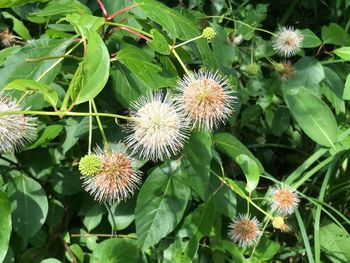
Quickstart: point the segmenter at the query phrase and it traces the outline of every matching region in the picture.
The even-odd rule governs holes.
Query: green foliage
[[[138,0],[98,1],[76,0],[0,0],[0,142],[14,144],[16,152],[0,152],[0,262],[63,262],[219,262],[350,262],[349,207],[350,185],[349,173],[350,127],[349,123],[350,69],[349,1],[290,1],[220,1],[194,0],[184,1]],[[279,214],[278,202],[289,202],[275,194],[283,189],[294,197],[289,214]],[[37,136],[32,142],[25,139],[31,130],[13,121],[26,116],[34,121],[30,127],[37,129]],[[241,247],[237,241],[245,241],[241,231],[249,231],[256,224],[251,247]],[[153,161],[146,158],[158,146],[163,157]],[[96,202],[114,194],[120,196],[121,202]],[[214,129],[198,128],[198,119],[205,124],[216,123]],[[287,30],[289,39],[277,43],[278,35]],[[144,152],[141,156],[130,141],[134,139]],[[159,100],[146,104],[144,97],[151,98],[153,92]],[[280,220],[280,228],[270,223],[275,217]],[[241,218],[249,218],[251,225],[246,226]],[[188,85],[178,84],[187,76]],[[278,50],[289,45],[290,51]],[[12,134],[13,129],[23,134]]]

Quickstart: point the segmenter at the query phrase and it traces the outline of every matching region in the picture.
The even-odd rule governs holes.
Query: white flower
[[[96,165],[100,165],[98,172],[94,175],[85,175],[81,177],[85,191],[89,192],[94,198],[96,200],[100,202],[107,202],[111,204],[115,202],[119,202],[125,200],[134,195],[135,190],[137,190],[141,182],[140,173],[133,168],[133,159],[124,152],[126,151],[113,151],[109,153],[98,148],[95,155],[101,159]]]
[[[37,126],[34,122],[38,119],[30,116],[26,116],[23,114],[1,115],[7,112],[14,112],[23,110],[20,105],[18,105],[16,101],[0,93],[0,149],[0,153],[7,152],[12,152],[20,149],[24,147],[29,143],[33,141],[36,137]]]
[[[274,38],[273,43],[274,41],[273,45],[274,49],[279,55],[287,57],[293,56],[299,52],[302,45],[302,42],[304,38],[300,30],[296,29],[292,27],[282,27]]]
[[[192,123],[193,127],[205,130],[211,130],[227,120],[228,116],[233,112],[233,104],[236,98],[232,93],[231,87],[229,85],[227,80],[219,75],[218,72],[213,73],[209,71],[205,71],[189,76],[185,76],[178,84],[178,94],[177,99],[183,106],[186,115]]]
[[[162,160],[171,156],[179,152],[188,136],[188,122],[182,112],[181,106],[172,98],[168,96],[162,96],[161,92],[157,92],[147,97],[142,97],[137,101],[132,103],[132,120],[128,128],[130,134],[127,138],[127,143],[129,147],[133,149],[133,153],[136,152],[143,158],[155,160]]]
[[[244,247],[248,247],[257,243],[262,233],[261,229],[262,227],[261,223],[255,217],[251,219],[249,215],[239,215],[228,225],[229,229],[228,234],[229,238],[235,242],[238,242],[239,246]]]
[[[271,200],[271,208],[277,211],[277,213],[281,215],[285,215],[292,214],[297,207],[298,207],[299,201],[300,201],[296,192],[291,187],[287,186],[276,186],[272,188],[270,196]]]

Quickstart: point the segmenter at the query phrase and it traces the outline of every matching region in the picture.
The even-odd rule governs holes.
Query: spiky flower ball
[[[286,61],[282,63],[284,68],[280,73],[279,71],[282,80],[288,80],[292,79],[295,75],[296,71],[295,68],[290,61]]]
[[[101,166],[97,174],[93,175],[85,175],[81,177],[84,189],[92,195],[96,201],[103,202],[107,202],[111,204],[115,202],[119,202],[127,199],[132,196],[139,186],[141,182],[140,173],[133,168],[132,159],[123,151],[116,151],[109,154],[105,151],[99,149],[95,151],[97,156],[101,161]]]
[[[202,35],[202,37],[207,40],[209,41],[215,37],[216,35],[216,34],[215,30],[211,27],[207,27],[203,30]]]
[[[259,65],[255,63],[250,63],[252,64],[248,64],[246,69],[249,75],[253,76],[258,75],[260,71],[260,67]]]
[[[132,148],[134,153],[138,153],[141,158],[156,160],[162,160],[171,156],[179,152],[188,136],[188,122],[183,113],[181,105],[172,98],[168,96],[163,96],[159,91],[147,97],[142,97],[137,101],[132,103],[132,120],[128,126],[129,134],[126,141],[129,147]]]
[[[21,106],[17,104],[15,100],[0,93],[0,153],[8,152],[12,152],[20,149],[24,147],[29,143],[33,141],[36,137],[37,131],[37,126],[35,122],[37,118],[31,116],[27,116],[23,114],[1,115],[10,112],[15,112],[23,110]]]
[[[94,155],[87,155],[82,158],[79,163],[79,169],[82,175],[87,176],[93,176],[97,174],[100,170],[102,166],[102,161],[100,157],[96,155],[92,154]]]
[[[248,247],[253,245],[257,243],[262,233],[261,229],[262,227],[261,223],[254,217],[251,219],[249,215],[239,215],[230,223],[228,227],[229,227],[228,235],[230,239],[239,244],[239,246],[244,247]]]
[[[300,201],[296,192],[291,187],[287,186],[276,186],[272,188],[270,196],[271,200],[271,205],[272,209],[276,210],[277,213],[281,215],[287,215],[292,214],[297,207]]]
[[[300,51],[302,44],[304,38],[300,30],[296,29],[292,27],[282,27],[279,31],[274,38],[273,43],[274,50],[280,55],[286,57],[290,57],[296,54]]]
[[[21,40],[21,38],[12,34],[9,30],[10,29],[5,29],[4,31],[0,32],[0,40],[2,45],[6,47],[8,47],[12,45],[12,43],[17,42],[19,40]]]
[[[233,104],[236,98],[232,93],[231,87],[226,79],[221,77],[218,72],[214,73],[207,71],[186,76],[178,82],[178,94],[177,99],[183,106],[186,115],[192,123],[193,127],[202,130],[211,130],[220,124],[225,122],[229,116],[233,111]]]

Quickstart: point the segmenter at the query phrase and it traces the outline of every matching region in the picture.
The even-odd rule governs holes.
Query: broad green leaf
[[[6,194],[1,191],[0,192],[0,205],[1,209],[0,216],[0,262],[4,262],[3,261],[7,253],[9,246],[9,242],[12,230],[11,217],[11,205],[9,199]]]
[[[330,147],[334,147],[334,144],[337,138],[337,123],[334,116],[332,112],[327,105],[319,98],[313,94],[307,89],[304,87],[294,90],[284,90],[284,97],[287,105],[291,112],[291,113],[300,126],[303,131],[313,140],[320,145]]]
[[[135,240],[127,239],[115,238],[113,239],[108,239],[104,241],[97,245],[92,254],[90,259],[90,263],[116,263],[137,262],[139,255],[139,251]]]
[[[87,36],[86,36],[88,44],[87,47],[87,52],[83,62],[82,63],[82,70],[80,71],[81,75],[81,80],[77,83],[79,83],[77,97],[73,104],[79,104],[87,101],[94,98],[96,96],[101,92],[107,82],[109,75],[110,62],[109,53],[107,48],[99,34],[94,31],[87,30]]]
[[[320,88],[319,83],[325,78],[325,74],[322,66],[320,62],[314,58],[308,57],[304,57],[297,62],[294,66],[295,66],[296,73],[295,77],[291,80],[286,82],[285,83],[282,88],[284,90],[288,90],[298,88],[302,86],[308,87],[309,90],[319,97],[320,93]]]
[[[168,76],[162,72],[162,68],[157,64],[155,63],[154,58],[144,51],[138,48],[131,46],[127,46],[119,51],[117,55],[117,60],[123,63],[134,75],[144,85],[149,87],[149,89],[156,90],[163,87],[175,86],[177,82],[177,77],[172,75]]]
[[[333,51],[333,53],[334,53],[341,58],[345,59],[346,60],[350,61],[350,47],[340,47],[342,48],[338,48]]]
[[[83,14],[71,13],[73,14],[68,14],[65,19],[66,20],[75,27],[77,33],[83,33],[84,35],[87,34],[87,30],[96,31],[97,31],[103,26],[105,22],[104,18],[90,15],[90,14]]]
[[[173,163],[163,165],[157,168],[151,173],[142,187],[138,195],[135,214],[136,230],[139,245],[142,249],[146,249],[157,243],[174,229],[181,220],[186,207],[190,192],[189,188],[182,184],[179,178],[181,171],[177,163],[171,162]]]
[[[50,201],[49,199],[49,207],[48,214],[46,220],[46,224],[51,227],[58,225],[62,220],[64,213],[64,206],[60,201],[55,199],[51,199]]]
[[[321,34],[322,38],[324,44],[333,44],[343,46],[349,46],[350,44],[350,35],[341,27],[337,24],[333,23],[331,23],[327,26],[323,26],[321,30]]]
[[[77,244],[73,244],[69,246],[69,253],[67,250],[65,253],[66,257],[69,261],[70,262],[75,262],[73,261],[79,262],[83,262],[84,260],[84,253],[81,247]],[[74,254],[74,259],[73,257]]]
[[[348,74],[346,79],[345,84],[343,95],[343,99],[346,100],[350,100],[350,74]]]
[[[91,13],[90,9],[76,0],[53,0],[55,1],[50,1],[44,8],[37,12],[31,13],[30,12],[30,16],[37,17],[45,17],[57,15],[63,15],[71,13],[76,13],[81,15],[85,14],[89,14]]]
[[[323,252],[331,262],[336,263],[350,262],[350,236],[348,232],[334,223],[330,223],[320,228],[320,242],[321,248]]]
[[[186,217],[183,224],[180,229],[176,235],[174,243],[165,251],[164,256],[167,261],[166,262],[178,263],[179,262],[193,262],[193,259],[197,252],[199,245],[200,240],[205,236],[209,234],[213,225],[215,217],[215,210],[214,205],[211,199],[206,202],[207,203],[202,204],[195,209],[191,214]]]
[[[302,47],[305,48],[314,48],[319,46],[323,43],[322,42],[310,29],[305,29],[301,30],[301,31],[304,38],[302,43]]]
[[[290,113],[288,109],[284,107],[279,107],[275,113],[273,117],[271,128],[271,130],[272,134],[276,136],[280,136],[289,128],[290,122]]]
[[[18,19],[14,16],[10,14],[9,13],[4,11],[2,14],[6,19],[11,19],[13,22],[13,31],[17,33],[19,36],[25,40],[30,40],[31,38],[31,36],[28,30],[22,21]]]
[[[165,6],[157,1],[153,0],[135,0],[134,2],[139,5],[139,8],[143,10],[146,14],[148,18],[154,21],[163,27],[170,35],[170,36],[174,41],[177,37],[182,40],[187,40],[202,35],[198,28],[193,21],[174,10]],[[206,41],[202,39],[195,41],[197,46],[204,63],[210,67],[215,67],[215,62],[213,56]]]
[[[232,135],[228,133],[219,133],[214,136],[214,139],[215,143],[221,151],[228,155],[234,160],[241,154],[245,154],[253,160],[254,160],[258,167],[260,174],[263,170],[263,168],[259,160],[254,157],[253,155],[237,138]]]
[[[59,135],[63,128],[63,126],[61,125],[52,125],[45,127],[45,129],[39,134],[39,138],[31,145],[26,149],[33,149],[38,147],[51,141]]]
[[[0,8],[4,8],[13,7],[24,5],[29,3],[40,2],[46,2],[50,0],[0,0]]]
[[[89,233],[90,231],[94,229],[101,223],[104,209],[105,208],[98,203],[95,203],[84,216],[83,221],[84,226],[85,226]]]
[[[342,80],[335,71],[327,67],[324,67],[325,77],[325,78],[321,83],[321,90],[324,95],[336,110],[336,114],[339,114],[341,112],[345,113],[345,103],[342,97],[343,97],[344,88],[344,84]]]
[[[58,100],[58,95],[56,91],[47,85],[43,83],[37,81],[31,80],[26,80],[18,79],[11,82],[5,86],[4,90],[11,90],[13,89],[23,91],[28,91],[37,92],[41,93],[46,101],[50,103],[55,108]]]
[[[2,90],[5,85],[16,79],[24,79],[37,80],[41,77],[40,81],[49,85],[54,79],[59,71],[61,63],[56,66],[58,59],[52,59],[33,62],[28,62],[27,59],[32,59],[40,57],[60,56],[64,53],[67,47],[71,44],[71,40],[41,39],[35,40],[28,43],[19,51],[9,56],[6,61],[4,66],[0,70],[0,90]],[[44,75],[47,70],[48,72]]]
[[[247,180],[247,185],[246,189],[248,192],[252,192],[257,186],[259,181],[260,175],[259,167],[255,161],[247,155],[243,154],[241,154],[237,156],[235,160],[239,164],[245,175]]]
[[[170,53],[169,45],[166,39],[159,31],[155,29],[151,29],[150,32],[152,35],[152,41],[147,41],[147,44],[155,51],[161,54],[165,55],[169,55]]]
[[[9,184],[8,191],[9,197],[12,203],[13,210],[12,213],[12,221],[14,230],[20,235],[25,238],[28,238],[36,234],[43,225],[45,221],[48,211],[48,202],[47,197],[45,193],[40,184],[31,178],[21,174],[12,179]]]
[[[126,109],[130,106],[131,101],[138,99],[142,95],[144,95],[152,91],[152,88],[146,84],[137,77],[129,70],[127,69],[125,65],[117,64],[116,69],[111,70],[112,87],[116,98]]]
[[[116,203],[112,205],[110,209],[111,213],[108,213],[108,220],[112,228],[116,230],[122,230],[129,226],[134,220],[135,218],[135,214],[136,198],[131,198],[133,199],[128,199],[127,202],[122,202],[118,204]]]
[[[245,199],[247,196],[244,191],[242,186],[241,186],[234,181],[228,178],[225,179],[226,181],[229,185],[232,191],[233,191],[240,196]]]
[[[12,54],[16,53],[22,48],[19,46],[14,46],[6,48],[5,48],[1,50],[0,51],[0,67],[4,65],[7,58],[9,56]]]
[[[256,251],[254,254],[255,257],[265,262],[272,260],[272,259],[280,250],[281,246],[278,242],[270,240],[264,234],[259,241],[258,245],[257,246]]]

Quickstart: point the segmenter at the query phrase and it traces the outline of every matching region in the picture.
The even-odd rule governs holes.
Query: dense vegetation
[[[131,0],[0,0],[0,262],[214,262],[350,262],[349,208],[350,181],[348,155],[350,147],[349,105],[350,95],[349,63],[350,59],[350,2],[346,0],[326,1],[185,0],[181,1]]]

